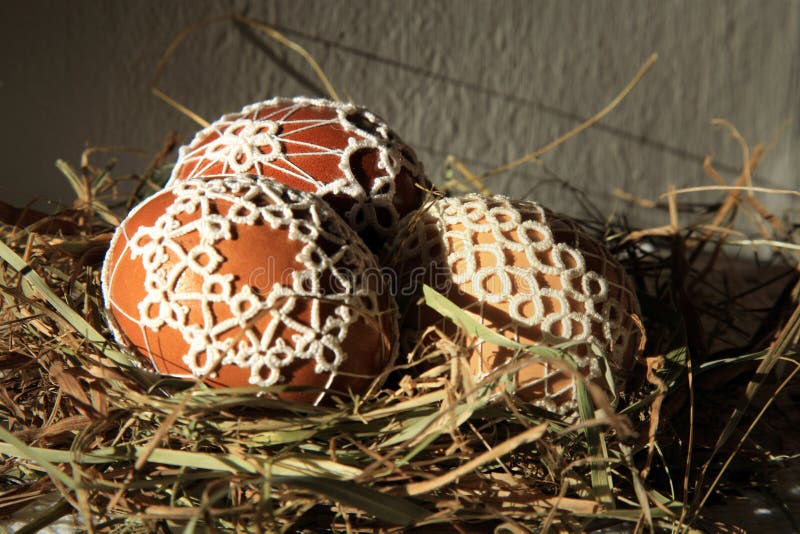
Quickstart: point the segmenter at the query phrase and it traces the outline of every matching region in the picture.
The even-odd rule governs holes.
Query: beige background
[[[272,23],[313,53],[339,91],[383,116],[417,149],[434,181],[441,181],[445,156],[452,152],[479,170],[506,162],[539,147],[598,111],[623,87],[653,51],[661,57],[646,78],[622,104],[597,127],[544,157],[543,164],[494,178],[490,184],[495,190],[525,195],[572,214],[579,209],[569,194],[546,179],[553,173],[579,188],[591,188],[593,200],[606,212],[622,208],[639,220],[661,225],[667,216],[662,212],[639,213],[611,197],[613,187],[654,198],[670,182],[680,185],[709,183],[698,165],[706,152],[714,150],[722,168],[733,172],[741,162],[736,146],[721,129],[708,125],[711,117],[723,117],[735,124],[750,143],[767,142],[793,118],[757,173],[761,185],[798,189],[800,149],[800,2],[791,0],[751,1],[566,1],[278,1],[272,2],[150,1],[105,2],[85,1],[6,1],[0,4],[0,114],[2,125],[0,196],[19,205],[37,195],[69,201],[69,189],[52,164],[59,156],[76,162],[85,143],[136,146],[151,156],[171,127],[189,139],[198,126],[149,93],[148,86],[159,57],[179,30],[202,18],[234,11]],[[272,95],[320,94],[319,83],[299,57],[249,29],[223,22],[190,37],[168,67],[160,87],[209,120]],[[120,169],[142,170],[148,158],[122,155]],[[789,207],[790,197],[768,199],[777,210]]]

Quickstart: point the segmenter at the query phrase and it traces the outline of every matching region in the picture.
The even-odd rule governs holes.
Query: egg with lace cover
[[[430,206],[401,220],[401,229],[386,251],[386,262],[397,273],[401,295],[417,297],[423,282],[432,286],[485,325],[514,341],[525,344],[549,344],[568,341],[577,343],[567,349],[583,375],[602,385],[605,365],[609,366],[616,381],[622,381],[633,362],[638,345],[639,332],[632,317],[639,309],[633,285],[623,268],[604,246],[591,237],[573,220],[544,208],[534,202],[515,200],[500,196],[469,196],[437,199]],[[560,413],[572,412],[576,407],[576,390],[573,377],[544,360],[524,367],[515,374],[517,394],[543,408]],[[518,357],[513,349],[477,339],[468,341],[470,366],[478,381]],[[430,308],[412,298],[401,323],[411,339],[418,338],[427,327],[437,324],[451,333],[455,328]],[[592,346],[601,352],[598,358]]]
[[[397,318],[396,306],[384,287],[373,255],[352,230],[319,198],[272,181],[245,175],[183,179],[139,204],[117,228],[102,268],[102,285],[109,324],[118,342],[132,349],[143,361],[164,374],[199,378],[214,386],[309,386],[314,390],[274,392],[275,397],[317,404],[334,391],[363,393],[394,356]]]
[[[321,99],[297,98],[277,98],[247,106],[239,112],[225,115],[198,133],[188,145],[180,149],[178,160],[171,176],[171,183],[188,178],[229,173],[250,173],[270,178],[300,190],[311,192],[322,197],[374,248],[382,245],[386,237],[393,234],[398,221],[401,217],[420,206],[425,194],[417,185],[429,186],[422,167],[412,149],[378,117],[365,109],[350,104]]]

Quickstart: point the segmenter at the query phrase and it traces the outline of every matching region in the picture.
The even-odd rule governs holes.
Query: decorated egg
[[[639,332],[631,316],[640,312],[632,283],[622,267],[604,246],[591,237],[572,219],[552,212],[533,202],[515,200],[499,196],[468,195],[454,198],[440,198],[427,207],[401,221],[401,229],[388,248],[387,260],[399,277],[400,294],[418,295],[424,281],[487,326],[514,341],[525,344],[574,343],[566,349],[583,375],[602,384],[606,364],[617,381],[621,380],[632,365],[638,345]],[[520,369],[514,377],[517,395],[543,408],[560,413],[572,412],[576,406],[575,378],[543,359]],[[470,369],[479,380],[518,357],[516,350],[474,338],[469,344]],[[404,329],[417,335],[443,318],[430,308],[412,298],[403,320]]]
[[[350,104],[321,99],[298,98],[278,98],[247,106],[238,113],[225,115],[197,134],[188,146],[182,147],[171,177],[171,183],[187,178],[232,173],[247,173],[267,177],[300,190],[311,192],[323,198],[374,248],[382,244],[386,237],[392,234],[400,218],[420,206],[425,194],[418,184],[428,185],[424,172],[413,151],[379,118],[365,109]]]
[[[140,203],[119,226],[114,235],[102,269],[102,286],[109,324],[118,342],[128,347],[160,373],[199,378],[214,386],[310,386],[316,390],[279,392],[279,398],[319,404],[330,391],[363,393],[393,358],[397,325],[396,306],[385,288],[373,255],[358,237],[324,201],[309,193],[298,191],[276,182],[244,174],[183,179]]]

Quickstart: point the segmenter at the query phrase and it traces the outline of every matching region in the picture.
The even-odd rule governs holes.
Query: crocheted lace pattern
[[[397,257],[391,262],[399,265],[402,291],[413,293],[421,280],[420,276],[405,276],[410,266],[422,266],[427,280],[447,295],[455,290],[467,293],[477,301],[476,308],[470,311],[478,313],[481,305],[488,304],[502,309],[509,319],[508,324],[496,326],[530,337],[532,332],[557,340],[585,342],[568,350],[584,374],[590,378],[601,378],[601,368],[587,345],[592,344],[601,349],[612,369],[622,374],[621,365],[637,346],[638,332],[632,322],[630,313],[638,313],[638,305],[632,285],[622,267],[605,248],[587,234],[570,218],[558,215],[533,202],[514,200],[499,196],[487,197],[468,195],[463,197],[438,199],[430,208],[401,221],[401,232],[389,248]],[[553,399],[565,397],[566,390],[552,391],[547,382],[560,372],[544,361],[544,376],[522,387],[538,384],[546,392],[535,403],[547,409],[564,413],[575,409],[575,384],[569,387],[571,400],[564,404],[556,403]],[[481,360],[477,379],[484,379],[493,369],[485,369]],[[542,275],[557,276],[560,284],[549,283]]]
[[[378,320],[379,304],[375,289],[369,288],[362,273],[377,268],[373,257],[359,239],[329,207],[314,196],[268,180],[240,175],[179,181],[158,195],[171,194],[176,198],[152,226],[128,227],[127,222],[147,201],[134,210],[115,232],[102,272],[102,283],[110,324],[117,340],[124,345],[124,338],[113,319],[115,312],[125,314],[144,331],[170,328],[179,331],[188,348],[182,359],[195,377],[213,376],[220,365],[233,365],[250,369],[250,383],[264,387],[281,383],[281,369],[298,360],[314,360],[316,373],[330,373],[329,386],[347,356],[341,347],[361,313]],[[298,243],[296,261],[305,268],[292,272],[286,285],[276,282],[261,295],[247,284],[235,289],[234,273],[225,273],[225,259],[218,248],[222,242],[234,240],[237,227],[260,224],[285,231],[287,239]],[[128,253],[132,261],[139,261],[146,271],[146,296],[136,310],[123,310],[114,299],[115,278],[126,274],[117,268]],[[307,307],[310,302],[311,314],[307,323],[298,320],[295,313],[301,304]],[[203,319],[189,322],[189,305],[200,306]],[[203,281],[185,288],[180,282],[184,274]],[[112,255],[118,240],[125,239],[125,249],[115,259]],[[228,306],[224,318],[215,315],[214,306]],[[279,333],[288,330],[296,333],[288,343]],[[189,248],[178,241],[186,236],[197,237],[183,242],[197,243]],[[246,250],[249,244],[240,241],[236,246]],[[319,313],[324,298],[327,314]]]
[[[321,99],[298,98],[277,98],[247,106],[237,113],[225,115],[197,134],[188,146],[182,147],[168,186],[183,176],[202,176],[208,173],[248,173],[269,177],[287,173],[295,180],[296,188],[314,193],[321,197],[349,198],[352,203],[342,215],[351,227],[360,233],[366,228],[374,229],[380,236],[388,236],[394,231],[398,221],[409,209],[399,214],[395,201],[396,179],[404,169],[419,183],[428,184],[422,167],[413,153],[381,119],[367,110],[350,104]],[[373,149],[377,154],[377,164],[380,174],[365,182],[352,167],[353,154]],[[319,156],[338,158],[338,175],[326,176],[314,175],[308,168],[308,163]],[[318,139],[330,138],[332,128],[337,131],[336,138],[346,135],[346,147],[336,147],[309,140],[309,132],[319,132]],[[315,118],[295,118],[298,112],[311,107],[315,108]],[[303,139],[295,138],[302,133]]]

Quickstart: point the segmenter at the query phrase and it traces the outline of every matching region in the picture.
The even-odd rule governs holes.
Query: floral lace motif
[[[448,292],[447,282],[453,283],[480,302],[497,306],[507,313],[513,329],[530,337],[530,332],[538,330],[555,341],[579,341],[584,346],[582,353],[573,348],[567,349],[588,378],[599,379],[603,375],[597,360],[586,348],[590,344],[599,348],[617,375],[625,373],[622,364],[635,348],[639,336],[629,316],[639,311],[635,294],[624,270],[605,248],[583,231],[572,219],[555,214],[533,202],[513,200],[500,196],[487,197],[468,195],[463,197],[438,199],[429,209],[401,220],[401,231],[389,250],[400,256],[391,261],[402,266],[421,265],[427,273],[443,274],[436,267],[446,266],[445,285],[440,278],[433,281],[440,291]],[[544,377],[520,386],[544,385],[545,395],[533,402],[547,409],[565,413],[575,409],[575,387],[570,385],[571,400],[561,405],[553,400],[566,394],[566,390],[552,391],[547,382],[560,372],[544,361]],[[493,369],[485,369],[481,360],[477,379],[484,379]],[[541,275],[557,277],[561,287],[548,283]],[[418,284],[420,279],[401,278],[401,285]],[[411,292],[418,288],[403,287],[404,291]]]
[[[277,98],[247,106],[237,113],[225,115],[197,134],[189,145],[180,149],[177,163],[167,185],[171,185],[188,172],[189,177],[202,176],[211,170],[211,174],[247,173],[270,177],[278,173],[286,173],[303,185],[296,188],[312,192],[321,197],[332,196],[350,198],[354,204],[341,214],[351,227],[360,233],[366,228],[375,229],[380,236],[389,236],[404,213],[398,212],[395,200],[397,177],[404,168],[419,182],[427,184],[421,164],[411,155],[409,150],[381,119],[365,109],[350,104],[321,99],[297,97],[291,99]],[[366,184],[361,182],[351,163],[352,155],[365,150],[374,150],[377,154],[377,166],[381,174]],[[346,132],[347,147],[337,148],[294,138],[296,134],[318,129],[323,133],[334,128]],[[338,159],[338,176],[316,176],[307,171],[301,161],[314,156],[332,156]],[[295,118],[296,112],[311,107],[323,109],[319,119]]]
[[[266,165],[280,157],[284,156],[281,152],[281,145],[276,135],[278,128],[278,123],[271,121],[258,122],[248,119],[238,119],[226,124],[221,124],[218,131],[219,138],[206,146],[203,158],[211,162],[223,162],[233,173],[246,173],[251,169],[264,169]]]
[[[131,259],[140,261],[146,272],[146,295],[132,319],[144,329],[172,328],[179,331],[189,349],[182,359],[195,377],[213,376],[220,365],[233,365],[250,369],[250,384],[270,386],[281,382],[281,369],[298,360],[315,360],[315,373],[330,373],[329,386],[346,356],[341,347],[361,313],[378,314],[379,308],[375,290],[368,287],[363,275],[370,268],[377,269],[372,255],[354,234],[328,206],[313,196],[271,181],[239,175],[179,181],[160,194],[173,194],[175,199],[153,225],[138,227],[127,243]],[[285,231],[288,240],[298,242],[300,250],[294,259],[306,268],[290,273],[291,285],[276,282],[262,297],[247,284],[235,291],[234,274],[222,274],[225,260],[219,250],[219,244],[234,238],[237,226],[262,224]],[[115,303],[110,288],[123,252],[112,265],[111,256],[116,241],[127,234],[126,220],[115,233],[103,271],[103,287],[107,310]],[[297,320],[296,312],[300,303],[311,308],[309,324]],[[186,289],[178,282],[187,274],[203,281]],[[192,305],[201,307],[202,319],[187,320]],[[178,240],[186,236],[196,237],[191,248],[184,247]],[[226,318],[220,319],[213,310],[226,305]],[[118,341],[124,340],[109,314],[111,326]],[[288,344],[279,333],[288,330],[295,332]],[[328,306],[325,315],[319,313],[323,298]],[[328,244],[324,250],[317,244],[323,241]]]

